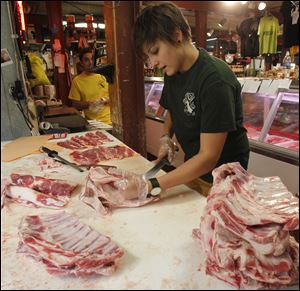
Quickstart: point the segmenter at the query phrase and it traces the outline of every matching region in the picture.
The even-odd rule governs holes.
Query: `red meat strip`
[[[124,178],[120,175],[119,171],[113,168],[104,169],[100,167],[95,168],[91,168],[87,177],[84,189],[80,195],[80,199],[87,204],[93,208],[98,212],[103,215],[110,213],[114,208],[133,207],[139,207],[145,205],[149,203],[158,201],[160,199],[157,197],[147,197],[143,200],[137,199],[124,199],[119,193],[114,185],[114,183],[119,181]],[[136,175],[136,174],[126,171],[127,175]]]
[[[259,178],[250,174],[241,167],[239,163],[230,163],[219,167],[213,171],[214,183],[207,199],[207,205],[201,219],[200,228],[193,230],[193,236],[200,244],[206,255],[206,273],[214,276],[238,288],[247,289],[273,289],[296,283],[298,279],[299,253],[299,245],[288,231],[299,229],[299,200],[290,193],[278,177]]]
[[[112,140],[102,132],[101,131],[98,131],[94,132],[89,132],[83,135],[79,136],[78,135],[73,137],[69,140],[62,142],[58,142],[57,144],[63,147],[70,149],[83,149],[88,147],[89,146],[100,146],[104,143],[107,142],[111,142]]]
[[[110,147],[103,147],[99,146],[99,147],[83,151],[74,151],[70,153],[70,155],[78,165],[95,165],[102,161],[102,162],[105,161],[113,159],[121,159],[129,157],[131,157],[134,155],[134,151],[127,147],[116,145],[118,146]]]
[[[17,251],[42,263],[50,274],[57,275],[74,275],[78,276],[95,275],[112,275],[116,268],[116,260],[124,254],[124,251],[115,244],[110,238],[99,233],[94,230],[87,225],[82,223],[71,215],[64,212],[61,213],[41,216],[28,216],[24,217],[19,227],[19,237],[20,239]]]
[[[43,177],[28,175],[20,175],[15,173],[11,174],[9,183],[7,183],[4,189],[5,193],[4,192],[5,197],[27,206],[55,208],[55,209],[63,207],[67,204],[72,193],[75,189],[77,185],[71,185],[66,182],[61,180],[49,179]]]

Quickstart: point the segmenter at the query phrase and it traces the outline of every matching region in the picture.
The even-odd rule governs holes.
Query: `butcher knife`
[[[55,158],[59,161],[60,161],[65,164],[68,165],[81,172],[85,171],[73,163],[70,162],[63,158],[59,156],[57,151],[51,150],[49,148],[42,146],[41,149],[43,152],[47,153],[49,157],[54,158]]]
[[[145,180],[147,180],[151,178],[155,177],[156,173],[166,165],[170,165],[169,161],[168,160],[168,156],[163,157],[158,163],[145,173],[143,174],[142,178]]]

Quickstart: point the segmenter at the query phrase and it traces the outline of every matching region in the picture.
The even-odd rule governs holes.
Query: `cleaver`
[[[163,157],[158,163],[145,173],[143,174],[142,178],[145,180],[147,180],[151,178],[155,177],[156,173],[166,165],[170,165],[169,161],[168,160],[168,156]]]

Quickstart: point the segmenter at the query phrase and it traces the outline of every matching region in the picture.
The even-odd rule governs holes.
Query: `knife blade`
[[[145,173],[143,174],[142,178],[145,180],[147,180],[151,178],[155,177],[155,174],[166,165],[170,165],[169,161],[167,156],[163,157],[158,163]]]
[[[81,172],[85,171],[79,167],[78,166],[63,158],[59,156],[57,151],[51,150],[49,148],[42,146],[41,149],[43,152],[47,153],[49,157],[54,158],[55,158],[61,161],[65,164],[68,165]]]

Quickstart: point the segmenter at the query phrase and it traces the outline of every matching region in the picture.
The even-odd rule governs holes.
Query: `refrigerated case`
[[[244,117],[244,125],[247,129],[251,151],[249,165],[249,171],[255,175],[260,176],[271,176],[276,175],[280,176],[289,189],[294,192],[298,192],[299,184],[298,174],[299,168],[299,86],[293,84],[293,89],[291,89],[291,82],[285,82],[285,88],[272,88],[272,84],[273,80],[267,80],[268,86],[263,83],[263,80],[255,79],[255,90],[252,85],[247,87],[245,83],[252,81],[248,79],[238,79],[243,87],[242,94]],[[147,151],[153,155],[157,154],[159,143],[159,139],[163,132],[164,111],[159,105],[159,101],[163,86],[163,78],[155,78],[147,77],[145,80],[146,115]],[[176,162],[176,166],[183,162],[183,153],[181,153]],[[277,80],[275,85],[280,87],[282,83]]]
[[[271,157],[277,159],[288,162],[295,165],[299,165],[299,91],[295,90],[279,90],[277,95],[271,95],[259,93],[243,93],[244,125],[247,129],[250,142],[251,150]]]

